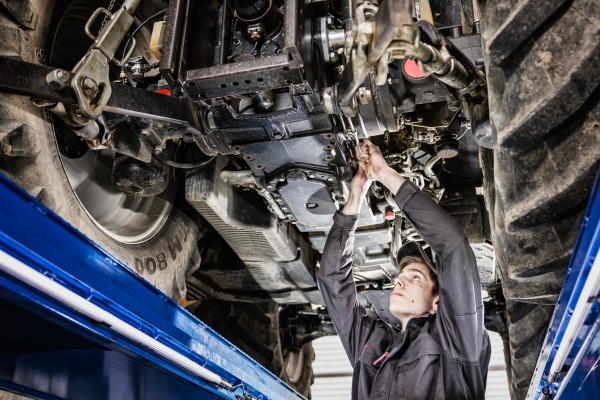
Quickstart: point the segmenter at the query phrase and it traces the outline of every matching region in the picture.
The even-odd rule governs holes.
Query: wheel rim
[[[115,152],[111,150],[85,151],[83,155],[76,158],[66,157],[61,147],[60,158],[69,183],[75,194],[77,200],[96,226],[110,237],[122,243],[133,244],[148,241],[158,233],[166,221],[171,210],[174,193],[174,185],[170,184],[163,194],[153,197],[131,197],[118,190],[111,180],[112,165],[115,157]],[[56,29],[50,55],[50,65],[68,70],[72,69],[74,65],[86,52],[92,42],[83,33],[83,26],[96,7],[105,6],[104,1],[94,0],[76,0],[71,2],[62,15]],[[60,121],[54,121],[54,130],[57,135],[74,137],[74,133]],[[99,31],[99,21],[92,26],[93,31]]]
[[[285,371],[290,383],[297,383],[301,379],[304,363],[304,350],[302,349],[298,351],[287,351],[284,358]]]
[[[88,151],[83,157],[76,159],[69,159],[61,155],[61,160],[69,182],[79,202],[91,219],[101,230],[114,239],[124,243],[141,243],[150,239],[162,228],[171,210],[172,205],[167,196],[143,197],[131,197],[119,191],[110,179],[115,152],[108,150]],[[170,193],[173,191],[168,189],[164,193]]]

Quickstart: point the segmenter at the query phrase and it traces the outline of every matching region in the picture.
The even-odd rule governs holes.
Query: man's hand
[[[365,196],[369,189],[372,182],[367,176],[363,168],[359,167],[351,182],[348,200],[341,211],[347,215],[354,215],[359,214]]]
[[[400,186],[405,180],[402,176],[390,167],[387,164],[379,148],[368,140],[364,140],[357,148],[357,156],[361,167],[365,172],[369,179],[375,180],[380,182],[384,185],[394,194],[397,192]]]

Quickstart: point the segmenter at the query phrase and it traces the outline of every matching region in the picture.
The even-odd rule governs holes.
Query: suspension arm
[[[110,83],[111,93],[104,110],[109,112],[137,117],[157,120],[189,126],[200,131],[200,126],[198,120],[197,105],[187,98],[179,98],[167,96],[142,89],[135,88],[117,83]],[[35,99],[44,99],[50,102],[59,102],[68,105],[79,105],[74,91],[68,84],[71,74],[66,71],[0,56],[0,91],[9,92],[29,96]],[[65,80],[61,86],[61,79]]]

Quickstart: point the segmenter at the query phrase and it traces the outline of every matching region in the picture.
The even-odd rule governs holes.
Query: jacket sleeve
[[[383,329],[376,326],[375,319],[367,316],[364,308],[359,303],[356,296],[356,288],[352,272],[352,255],[354,248],[354,234],[358,220],[358,215],[345,215],[338,211],[333,218],[334,222],[328,236],[325,244],[318,274],[319,286],[330,316],[351,363],[355,365],[358,359],[370,333],[374,329]]]
[[[436,320],[436,329],[443,349],[459,362],[473,362],[478,361],[481,353],[488,347],[488,337],[484,327],[484,312],[479,275],[474,254],[464,232],[455,220],[443,209],[411,182],[407,181],[401,185],[396,195],[396,202],[405,215],[432,249],[440,290],[440,298]]]

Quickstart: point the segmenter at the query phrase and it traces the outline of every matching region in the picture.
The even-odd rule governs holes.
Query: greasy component
[[[351,59],[351,66],[353,74],[352,81],[339,100],[340,108],[346,116],[354,116],[356,112],[355,93],[376,61],[376,85],[383,85],[387,80],[390,62],[408,57],[418,60],[423,71],[446,85],[462,97],[467,96],[477,100],[485,97],[482,88],[486,86],[480,75],[469,59],[443,38],[430,23],[421,20],[418,25],[411,23],[410,18],[412,7],[411,2],[395,1],[397,2],[384,2],[379,9],[366,2],[357,8],[357,22],[353,31],[354,40],[358,45]],[[373,10],[377,10],[374,22],[370,22]],[[368,55],[366,51],[366,44],[370,45]]]
[[[286,92],[280,92],[275,94],[275,104],[269,113],[256,113],[252,111],[253,101],[249,98],[246,103],[240,101],[235,109],[230,105],[218,105],[211,108],[211,116],[204,116],[209,133],[217,129],[221,135],[227,135],[232,146],[276,139],[288,138],[310,134],[331,132],[332,126],[324,107],[317,96],[309,92],[305,94],[291,95]],[[211,141],[211,135],[208,135],[207,140]]]
[[[459,142],[453,138],[451,133],[445,133],[444,132],[440,135],[443,138],[436,144],[435,149],[436,153],[439,157],[444,159],[456,157],[459,151]],[[446,137],[444,139],[444,133]]]
[[[152,146],[145,138],[145,134],[140,134],[140,130],[126,120],[124,120],[110,125],[108,134],[101,139],[101,144],[114,150],[119,153],[146,163],[150,162],[152,158]],[[81,136],[78,131],[74,131],[77,133]]]
[[[111,83],[111,96],[105,108],[107,112],[163,121],[184,125],[190,125],[197,129],[199,125],[197,114],[197,106],[187,98],[176,98],[120,84]],[[18,75],[0,74],[0,87],[5,91],[54,101],[72,105],[77,103],[75,94],[68,87],[56,92],[47,81],[46,77],[57,69],[49,67],[26,62],[6,57],[0,57],[0,70],[19,71],[24,72]]]
[[[338,55],[337,51],[343,47],[345,43],[345,33],[344,29],[336,29],[335,27],[331,27],[332,19],[331,17],[321,17],[315,22],[313,35],[315,43],[320,52],[320,56],[324,62],[336,62],[338,59]]]
[[[306,247],[298,252],[297,259],[285,262],[281,261],[243,261],[233,255],[232,250],[216,243],[210,242],[211,249],[204,255],[202,268],[187,278],[190,299],[215,298],[228,301],[265,302],[273,302],[281,304],[322,304],[323,300],[315,282],[313,275],[307,269],[307,265],[314,264],[310,248]],[[215,254],[214,251],[227,251],[231,254]]]
[[[272,0],[256,2],[251,1],[246,4],[242,1],[236,1],[234,20],[235,28],[232,41],[235,48],[230,50],[230,55],[226,58],[231,62],[249,60],[261,57],[282,54],[283,40],[284,35],[282,33],[283,15],[279,8],[280,6],[276,6]]]
[[[275,104],[275,97],[273,91],[269,90],[262,90],[255,95],[252,100],[257,111],[270,111]]]
[[[169,182],[167,173],[169,172],[165,165],[156,161],[150,163],[144,163],[126,156],[119,156],[114,159],[111,179],[118,189],[130,196],[139,197],[149,197],[156,196],[165,191]]]
[[[354,115],[352,104],[353,97],[371,69],[382,57],[392,42],[405,27],[409,27],[412,22],[412,6],[410,0],[401,0],[403,1],[384,2],[379,10],[373,4],[365,3],[357,7],[356,14],[357,21],[353,31],[354,41],[359,45],[352,61],[353,69],[353,80],[340,98],[339,104],[348,117]],[[382,85],[381,78],[385,79],[384,74],[380,74],[377,84]],[[384,58],[382,64],[387,67],[388,60]]]
[[[474,188],[455,188],[449,187],[446,191],[439,203],[461,226],[469,239],[469,241],[473,246],[480,243],[484,243],[490,239],[489,225],[487,227],[487,221],[485,217],[485,206],[481,197],[477,196]]]
[[[264,17],[269,12],[272,7],[272,0],[260,0],[256,1],[244,0],[237,0],[234,7],[236,15],[239,19],[243,21],[252,22],[258,20]]]
[[[235,188],[221,181],[219,174],[225,167],[228,161],[226,157],[217,157],[217,162],[210,168],[188,173],[186,179],[186,198],[217,231],[243,260],[254,261],[264,261],[268,260],[287,261],[295,259],[297,254],[296,247],[287,236],[286,227],[279,223],[264,207],[258,195],[250,196],[243,196],[254,192]]]
[[[358,248],[371,246],[376,247],[382,244],[388,245],[392,239],[389,223],[385,222],[376,226],[370,225],[362,229],[359,228],[355,233],[355,247]],[[320,252],[322,252],[325,244],[326,238],[325,233],[321,234],[312,233],[309,237],[314,248]],[[387,263],[391,263],[391,259],[386,261],[383,266],[387,268]],[[359,223],[361,222],[362,216],[359,219]]]
[[[598,2],[589,0],[551,1],[540,7],[536,1],[519,2],[499,1],[482,3],[482,34],[489,84],[491,129],[495,139],[493,161],[489,152],[482,152],[482,159],[486,180],[484,188],[492,222],[497,266],[507,301],[514,304],[508,306],[510,355],[513,367],[510,376],[512,399],[524,399],[552,309],[518,302],[527,302],[554,305],[565,273],[600,159],[600,107],[598,94],[600,59],[599,35],[600,31]],[[578,44],[565,47],[566,42]]]
[[[479,34],[474,34],[470,35],[463,35],[455,37],[451,36],[447,38],[449,42],[453,44],[457,48],[467,57],[474,66],[479,67],[484,66],[484,61],[481,46],[481,38]]]
[[[278,221],[265,207],[263,201],[253,190],[234,188],[220,179],[219,173],[227,165],[228,157],[218,157],[216,162],[204,170],[188,173],[186,181],[186,197],[188,201],[220,235],[240,259],[226,260],[216,253],[214,259],[204,259],[204,266],[197,274],[203,278],[198,280],[190,279],[191,284],[197,283],[199,292],[208,293],[216,292],[215,296],[223,299],[266,300],[270,299],[283,303],[321,303],[321,298],[317,288],[312,271],[312,252],[304,239],[294,233],[290,226]]]
[[[221,180],[226,183],[235,186],[255,189],[259,195],[263,197],[268,206],[269,210],[275,214],[280,219],[285,219],[286,215],[277,203],[272,194],[266,189],[260,187],[256,177],[251,170],[235,171],[229,171],[223,170],[220,174]]]
[[[302,171],[290,171],[285,176],[285,183],[278,188],[279,195],[285,200],[286,208],[293,214],[295,219],[302,225],[302,231],[317,230],[325,230],[330,226],[331,215],[333,215],[339,206],[337,206],[333,199],[326,182],[315,180],[310,180]]]
[[[85,32],[94,42],[92,46],[81,60],[73,69],[73,75],[71,81],[71,86],[75,92],[80,110],[83,115],[93,119],[100,116],[111,94],[108,62],[115,60],[117,62],[123,61],[113,59],[129,28],[134,22],[133,16],[141,0],[125,0],[120,9],[113,14],[104,8],[98,8],[90,17],[85,26]],[[109,16],[106,26],[98,34],[97,38],[90,31],[91,24],[101,15]],[[125,59],[129,58],[135,46],[135,39],[131,38],[131,49]]]
[[[284,1],[281,10],[283,17],[283,25],[278,38],[268,36],[268,32],[261,31],[261,23],[253,24],[231,22],[233,18],[228,11],[227,2],[222,2],[217,36],[228,43],[234,43],[234,48],[242,48],[244,42],[255,40],[247,54],[227,54],[227,46],[220,46],[224,53],[215,53],[215,62],[213,66],[199,68],[194,65],[193,59],[188,60],[186,67],[178,78],[186,93],[194,99],[205,99],[286,87],[303,84],[304,73],[302,69],[305,65],[303,60],[301,40],[304,40],[303,33],[297,29],[301,25],[299,20],[300,4],[298,0]],[[244,34],[238,33],[231,39],[229,32],[233,25],[241,27],[246,26]],[[194,15],[194,7],[201,8],[193,3],[191,14]],[[233,62],[228,62],[228,57],[233,57]],[[270,14],[279,14],[274,9]],[[268,20],[270,12],[264,17]],[[210,36],[211,32],[203,33]],[[274,4],[271,8],[277,8]]]

